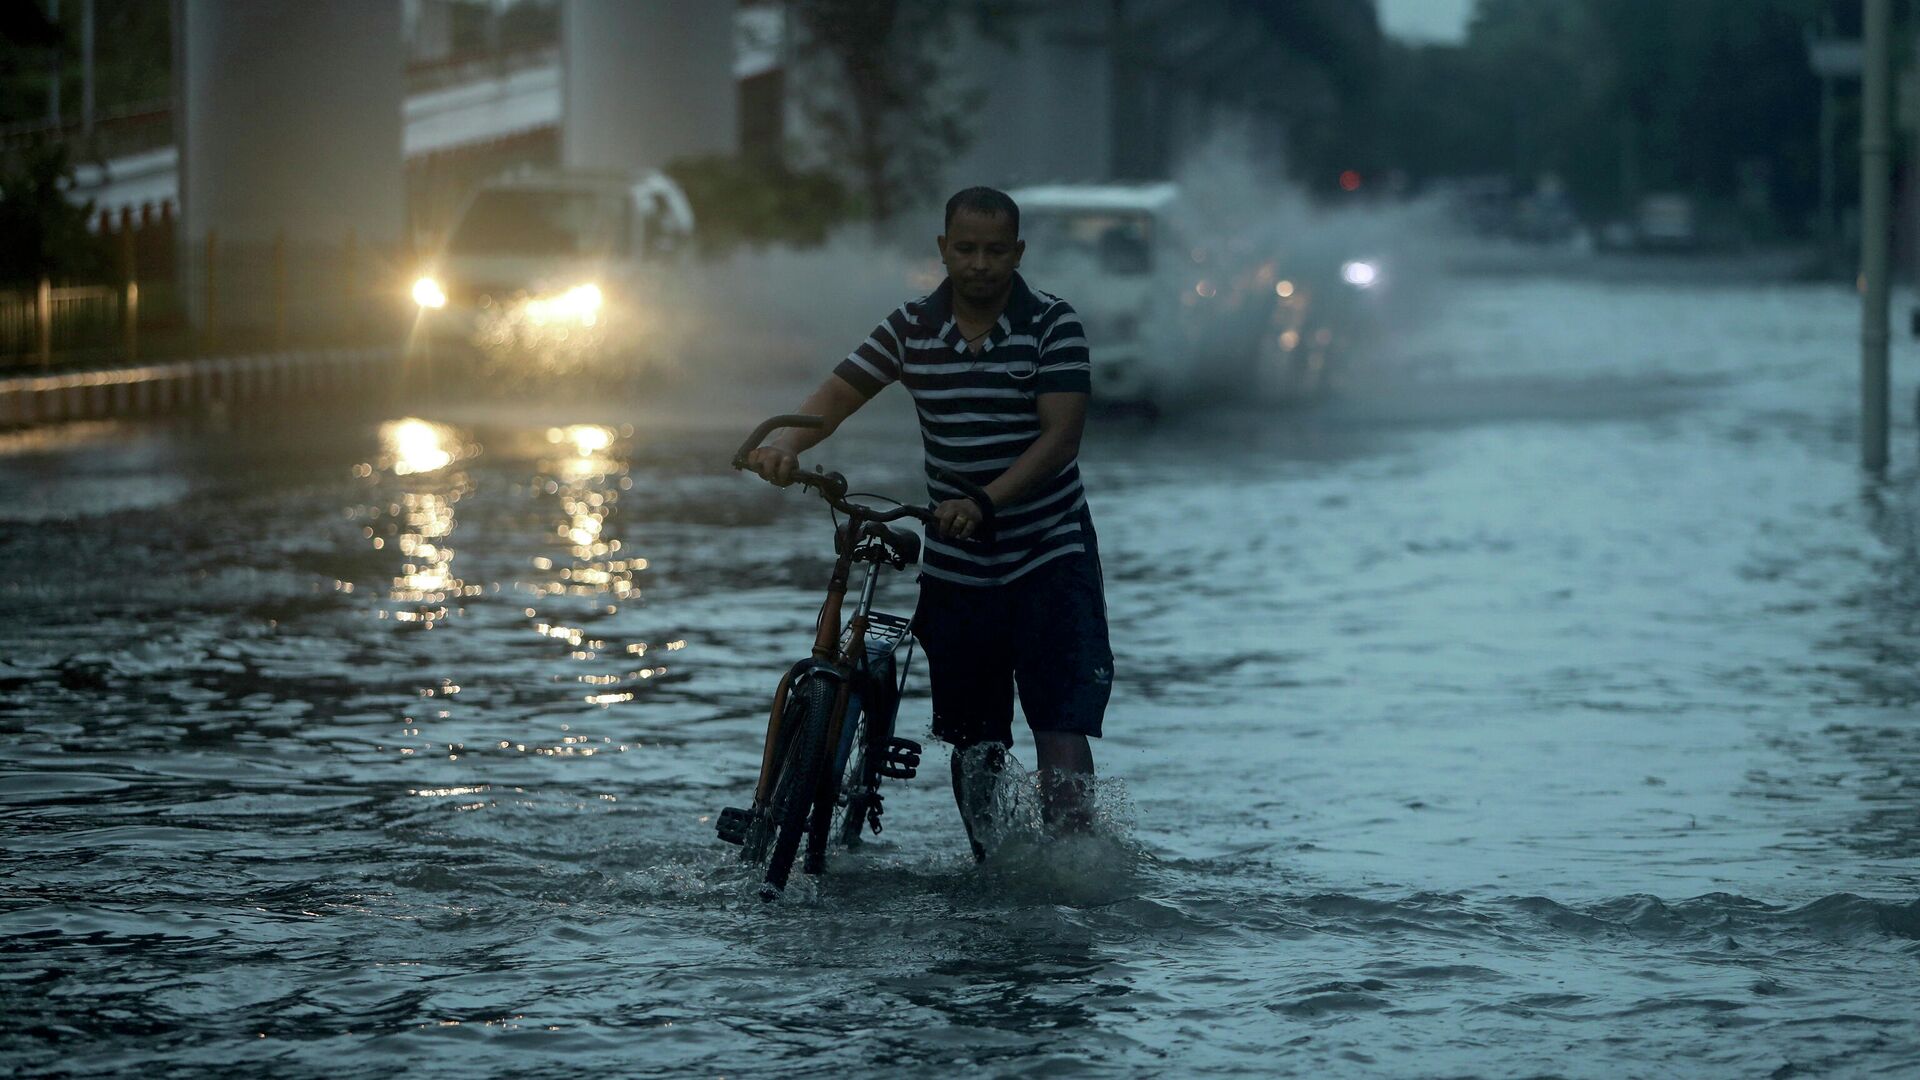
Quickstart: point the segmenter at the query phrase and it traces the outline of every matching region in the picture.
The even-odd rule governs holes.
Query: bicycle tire
[[[817,791],[808,830],[806,854],[803,866],[805,873],[816,875],[823,871],[840,793],[845,789],[845,772],[831,777],[835,786],[826,800],[820,802]],[[851,723],[857,725],[853,735],[856,739],[865,739],[864,727],[866,714],[863,709],[858,715],[849,715],[842,724]],[[828,748],[823,770],[831,771],[837,759],[838,744]],[[856,743],[855,749],[849,753],[849,765],[857,757],[864,758],[864,754]],[[847,737],[843,729],[842,738]]]
[[[757,867],[764,866],[773,843],[786,801],[790,796],[799,771],[798,767],[790,769],[788,759],[794,755],[797,733],[804,728],[804,697],[797,689],[787,695],[783,706],[779,731],[774,750],[774,781],[766,804],[755,816],[741,850],[741,860]]]
[[[788,752],[770,811],[778,831],[765,876],[762,896],[771,899],[785,889],[801,840],[810,830],[810,813],[821,770],[830,766],[830,750],[824,743],[838,687],[832,679],[809,677],[798,689],[801,696],[800,707],[794,717],[801,727],[788,744]]]
[[[869,751],[871,715],[863,709],[857,721],[847,767],[841,778],[841,791],[849,793],[841,820],[840,834],[842,845],[851,849],[862,843],[867,807],[872,794],[877,791],[878,781],[877,772],[869,761]]]

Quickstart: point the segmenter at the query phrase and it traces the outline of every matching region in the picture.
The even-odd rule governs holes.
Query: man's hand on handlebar
[[[968,539],[974,536],[984,522],[984,514],[980,505],[970,498],[948,499],[935,506],[935,526],[943,539]]]
[[[747,469],[778,487],[790,486],[799,470],[797,455],[777,446],[763,446],[751,451],[747,456]]]

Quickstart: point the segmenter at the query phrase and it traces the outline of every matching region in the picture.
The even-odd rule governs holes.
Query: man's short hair
[[[1017,238],[1019,234],[1020,211],[1016,203],[1004,192],[988,187],[977,186],[964,189],[954,194],[946,203],[943,229],[949,229],[956,212],[964,210],[985,215],[1005,215],[1011,220]]]

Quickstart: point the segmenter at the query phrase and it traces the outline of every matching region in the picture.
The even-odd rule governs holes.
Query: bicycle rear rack
[[[896,649],[910,631],[911,619],[879,611],[869,611],[869,624],[865,639],[869,656],[883,655]]]

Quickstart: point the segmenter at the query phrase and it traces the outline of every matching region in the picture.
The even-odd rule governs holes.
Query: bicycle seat
[[[888,561],[902,568],[917,563],[920,553],[921,543],[918,535],[910,531],[894,528],[884,523],[864,522],[861,526],[859,539],[878,541]],[[850,538],[849,532],[852,521],[842,523],[836,534],[836,554],[844,553]]]

